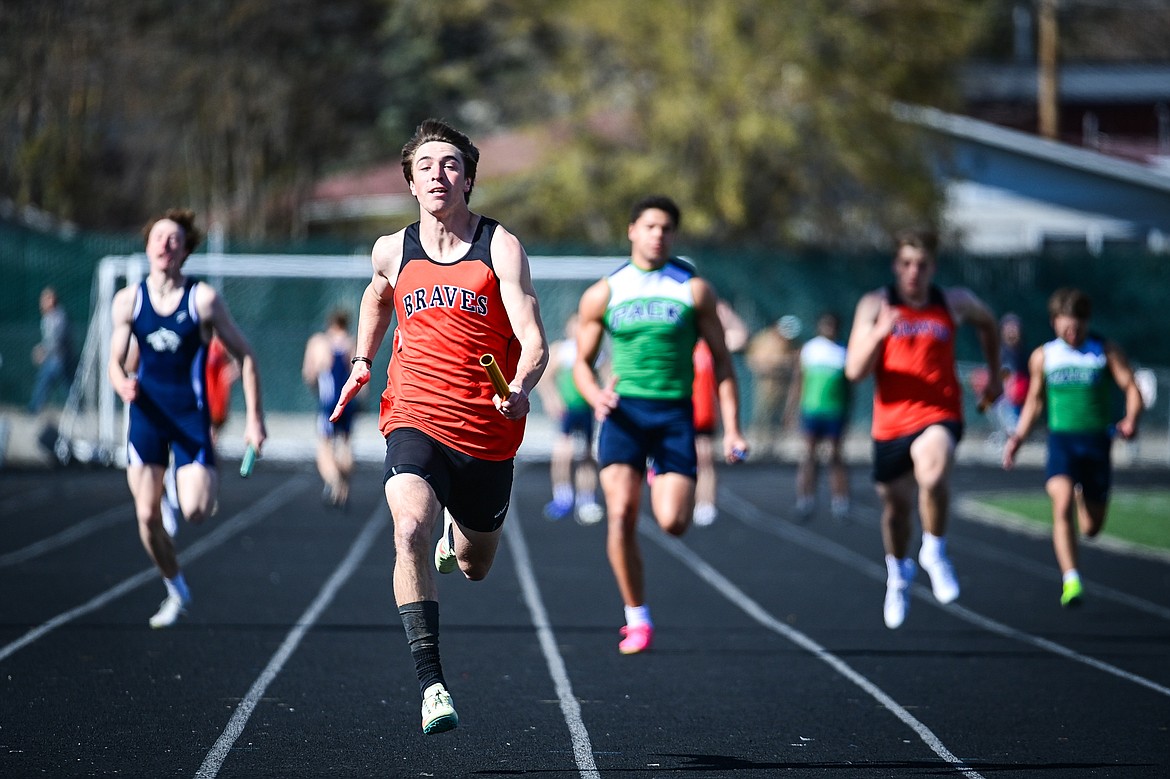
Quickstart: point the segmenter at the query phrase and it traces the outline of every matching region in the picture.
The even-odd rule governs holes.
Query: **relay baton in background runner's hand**
[[[249,444],[246,448],[242,461],[240,469],[240,476],[246,478],[250,476],[252,472],[257,456],[257,452],[253,445]]]
[[[485,354],[479,359],[480,364],[486,371],[493,388],[502,400],[507,400],[511,393],[510,388],[501,371],[493,355],[489,354]]]

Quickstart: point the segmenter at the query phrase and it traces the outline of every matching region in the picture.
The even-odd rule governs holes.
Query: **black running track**
[[[844,524],[821,514],[802,524],[793,519],[792,467],[757,462],[721,471],[720,519],[676,541],[649,527],[642,538],[657,643],[647,655],[625,657],[616,652],[622,609],[604,554],[604,527],[546,522],[539,513],[550,492],[544,463],[520,464],[512,510],[496,565],[487,580],[472,584],[457,574],[441,578],[442,648],[446,675],[462,720],[456,732],[427,737],[420,732],[417,684],[391,594],[392,540],[376,467],[362,467],[348,512],[325,508],[313,470],[262,462],[248,481],[225,468],[218,515],[201,527],[183,527],[178,541],[195,600],[189,617],[171,630],[151,631],[146,621],[165,593],[137,540],[123,473],[110,470],[4,471],[0,484],[0,776],[265,777],[907,777],[1170,777],[1170,562],[1091,546],[1082,556],[1089,601],[1078,611],[1062,611],[1049,541],[958,516],[949,543],[963,591],[958,602],[943,608],[919,585],[903,629],[887,631],[881,619],[884,579],[874,497],[864,469],[854,470],[855,510]],[[956,494],[987,488],[1041,489],[1039,474],[967,466],[956,473]],[[1165,470],[1118,472],[1118,486],[1167,482]]]

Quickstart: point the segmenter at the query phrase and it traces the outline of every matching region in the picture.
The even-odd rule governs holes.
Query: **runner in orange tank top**
[[[497,223],[468,210],[480,152],[466,135],[433,118],[422,123],[401,153],[404,176],[421,209],[419,222],[377,240],[372,251],[373,276],[361,300],[352,370],[331,418],[335,420],[370,377],[370,364],[396,314],[398,320],[378,424],[388,443],[383,486],[394,524],[395,559],[392,585],[422,692],[422,730],[429,735],[453,729],[459,720],[443,677],[438,645],[438,595],[431,565],[431,544],[439,517],[444,516],[443,530],[432,560],[441,574],[460,569],[468,580],[483,580],[492,566],[510,501],[514,456],[521,441],[531,393],[546,367],[548,348],[525,251],[517,238]],[[495,394],[479,359],[488,352],[496,358],[510,387],[507,399]]]
[[[846,376],[853,382],[874,375],[874,479],[882,506],[882,533],[888,577],[883,613],[886,626],[897,629],[903,622],[908,605],[908,589],[917,569],[908,554],[911,510],[916,496],[923,532],[918,561],[928,573],[936,599],[945,605],[959,596],[959,586],[947,554],[945,537],[949,507],[949,476],[963,428],[961,389],[956,376],[954,340],[957,326],[966,320],[976,328],[991,378],[984,392],[984,404],[1000,396],[998,326],[993,312],[969,290],[958,287],[945,289],[932,285],[936,264],[937,236],[924,230],[899,233],[893,265],[895,284],[866,293],[858,303],[847,349]]]

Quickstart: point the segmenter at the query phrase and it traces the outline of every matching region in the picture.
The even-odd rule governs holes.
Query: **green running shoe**
[[[1081,605],[1084,591],[1082,584],[1079,578],[1073,578],[1063,583],[1061,599],[1061,605],[1064,607],[1075,607]]]

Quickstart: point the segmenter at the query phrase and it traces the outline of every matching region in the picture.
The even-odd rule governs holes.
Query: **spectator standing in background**
[[[786,423],[784,416],[793,378],[799,358],[799,348],[795,341],[801,330],[801,321],[795,316],[787,315],[753,335],[748,345],[746,355],[747,363],[752,375],[752,412],[750,434],[756,448],[765,453],[778,453],[781,434]]]
[[[37,369],[35,382],[27,410],[32,414],[38,414],[57,388],[66,383],[72,352],[68,317],[60,303],[56,289],[48,285],[40,292],[39,299],[41,340],[32,350],[31,358]]]

